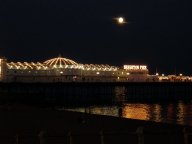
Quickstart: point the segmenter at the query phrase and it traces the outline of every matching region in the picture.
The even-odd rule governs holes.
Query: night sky
[[[168,74],[180,73],[192,75],[192,64],[191,60],[192,50],[192,2],[183,0],[22,0],[0,0],[0,55],[5,57],[10,61],[43,61],[50,58],[56,57],[60,54],[64,57],[72,59],[80,63],[93,63],[101,64],[101,63],[120,66],[124,64],[144,64],[148,65],[151,74],[155,72],[156,67],[158,72]],[[125,17],[128,23],[123,25],[118,25],[113,18],[119,16]]]

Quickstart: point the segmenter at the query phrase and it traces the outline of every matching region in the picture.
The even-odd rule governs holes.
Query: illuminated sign
[[[145,70],[147,69],[147,66],[143,65],[140,65],[140,69]]]
[[[129,70],[147,70],[147,66],[145,65],[124,65],[124,69]]]

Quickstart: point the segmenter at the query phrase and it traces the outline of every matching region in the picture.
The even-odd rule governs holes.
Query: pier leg
[[[68,132],[69,144],[72,144],[73,143],[73,139],[71,131]]]
[[[39,136],[39,140],[40,144],[46,144],[46,132],[44,131],[40,131],[39,135],[37,136]]]
[[[19,134],[16,134],[15,139],[16,137],[16,144],[20,144],[20,138]]]
[[[144,140],[143,129],[145,128],[141,127],[138,127],[136,131],[136,132],[138,136],[138,144],[144,144]]]
[[[184,140],[184,144],[188,144],[188,134],[185,127],[184,129],[183,127]]]
[[[103,130],[101,130],[100,133],[100,140],[101,144],[104,144],[104,139]]]

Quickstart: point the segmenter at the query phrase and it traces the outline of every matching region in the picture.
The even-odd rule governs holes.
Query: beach
[[[23,144],[28,143],[39,144],[59,144],[63,143],[70,144],[86,143],[105,144],[133,143],[137,144],[148,143],[146,144],[155,143],[168,143],[181,144],[186,142],[186,135],[191,132],[192,127],[173,124],[158,123],[146,121],[138,120],[134,120],[118,117],[95,115],[83,113],[75,112],[63,111],[59,111],[52,108],[44,108],[24,106],[2,106],[0,110],[1,115],[0,124],[1,129],[0,132],[0,143],[8,144],[9,143]],[[188,143],[191,143],[190,135],[187,138]],[[182,131],[186,131],[185,133]]]

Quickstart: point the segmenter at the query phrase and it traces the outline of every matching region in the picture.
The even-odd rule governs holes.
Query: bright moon
[[[119,17],[118,20],[119,23],[124,23],[124,19],[121,17]]]

